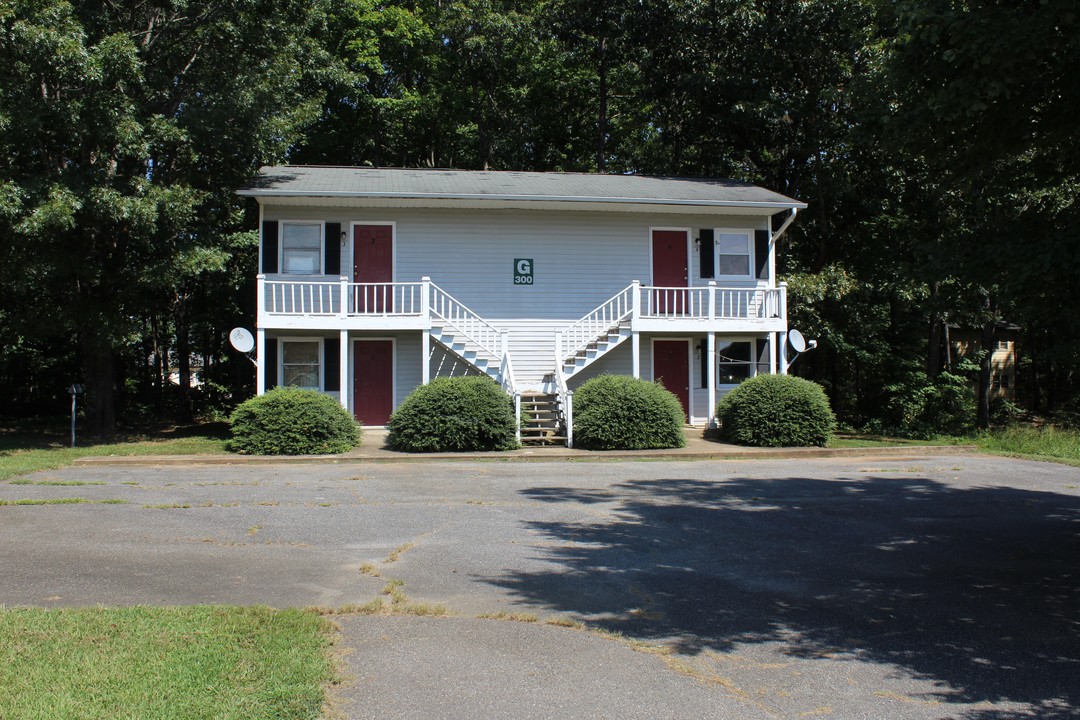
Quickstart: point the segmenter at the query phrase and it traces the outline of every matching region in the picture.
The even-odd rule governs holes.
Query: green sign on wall
[[[514,285],[532,285],[534,282],[534,265],[532,259],[514,259]]]

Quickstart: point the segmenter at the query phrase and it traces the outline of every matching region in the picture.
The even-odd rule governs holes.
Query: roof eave
[[[765,210],[806,209],[808,204],[797,201],[767,201],[699,200],[588,196],[519,195],[469,194],[378,192],[318,191],[285,191],[253,189],[236,191],[239,196],[261,198],[275,198],[282,197],[305,198],[436,200],[442,201],[453,200],[500,203],[511,202],[551,202],[591,204],[640,205],[727,208],[757,208]]]

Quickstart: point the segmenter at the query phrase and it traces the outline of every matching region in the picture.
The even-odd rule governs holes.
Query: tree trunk
[[[953,369],[952,350],[951,339],[949,326],[947,322],[943,322],[942,325],[943,340],[945,357],[945,370],[951,373]]]
[[[943,367],[941,350],[942,346],[942,329],[943,323],[940,317],[937,313],[931,313],[928,336],[927,362],[926,371],[928,377],[935,378],[939,374]]]
[[[189,333],[187,318],[186,294],[182,291],[176,294],[176,304],[174,313],[176,338],[176,348],[178,367],[178,398],[175,416],[176,422],[183,424],[192,422],[192,417],[190,385],[190,356]]]
[[[597,148],[597,172],[604,173],[606,168],[607,103],[608,98],[607,79],[608,72],[607,61],[607,37],[601,37],[599,41],[598,86],[598,114],[597,121],[598,125]]]
[[[979,369],[978,384],[977,427],[981,429],[990,429],[990,393],[992,378],[992,356],[996,346],[997,326],[994,318],[989,318],[983,325],[981,335],[981,347],[983,351]]]
[[[929,320],[926,375],[933,380],[939,374],[942,368],[941,352],[942,338],[941,334],[943,322],[940,314],[936,309],[931,311]],[[931,286],[931,295],[929,299],[931,307],[936,307],[939,288],[939,284],[935,281]]]
[[[85,396],[86,428],[89,434],[97,436],[109,436],[115,431],[115,361],[113,350],[108,343],[99,338],[88,333],[82,336],[83,363],[85,382]]]

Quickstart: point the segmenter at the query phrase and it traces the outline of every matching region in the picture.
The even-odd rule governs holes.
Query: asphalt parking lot
[[[353,682],[339,693],[348,717],[711,717],[966,718],[1080,718],[1080,468],[971,455],[769,461],[483,462],[209,466],[82,466],[0,482],[0,501],[83,500],[66,504],[0,506],[0,604],[50,606],[101,604],[248,603],[335,607],[370,602],[395,580],[406,604],[445,607],[451,617],[337,616]],[[589,630],[549,625],[586,623]]]

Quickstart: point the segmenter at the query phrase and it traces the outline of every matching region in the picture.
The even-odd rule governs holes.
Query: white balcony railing
[[[786,287],[783,283],[780,288],[720,288],[711,281],[707,287],[670,287],[638,286],[635,295],[635,317],[650,319],[695,320],[756,320],[783,319],[786,315]]]
[[[346,277],[335,281],[268,280],[260,278],[260,296],[263,300],[262,311],[268,315],[283,316],[421,316],[425,315],[424,302],[425,285],[431,284],[420,282],[392,283],[350,283]],[[344,296],[346,300],[343,307],[341,300]]]
[[[482,347],[497,355],[500,331],[427,279],[419,282],[353,283],[343,277],[336,281],[269,280],[259,276],[260,312],[271,316],[408,317],[441,320],[455,325]],[[635,282],[562,331],[567,349],[592,340],[604,331],[625,320],[765,320],[786,318],[786,287],[783,282],[778,288],[722,288],[711,282],[707,286],[684,287],[645,286]]]
[[[316,282],[302,281],[260,281],[261,289],[262,309],[265,313],[276,315],[300,315],[331,316],[340,314],[341,284],[336,281],[320,281]]]

